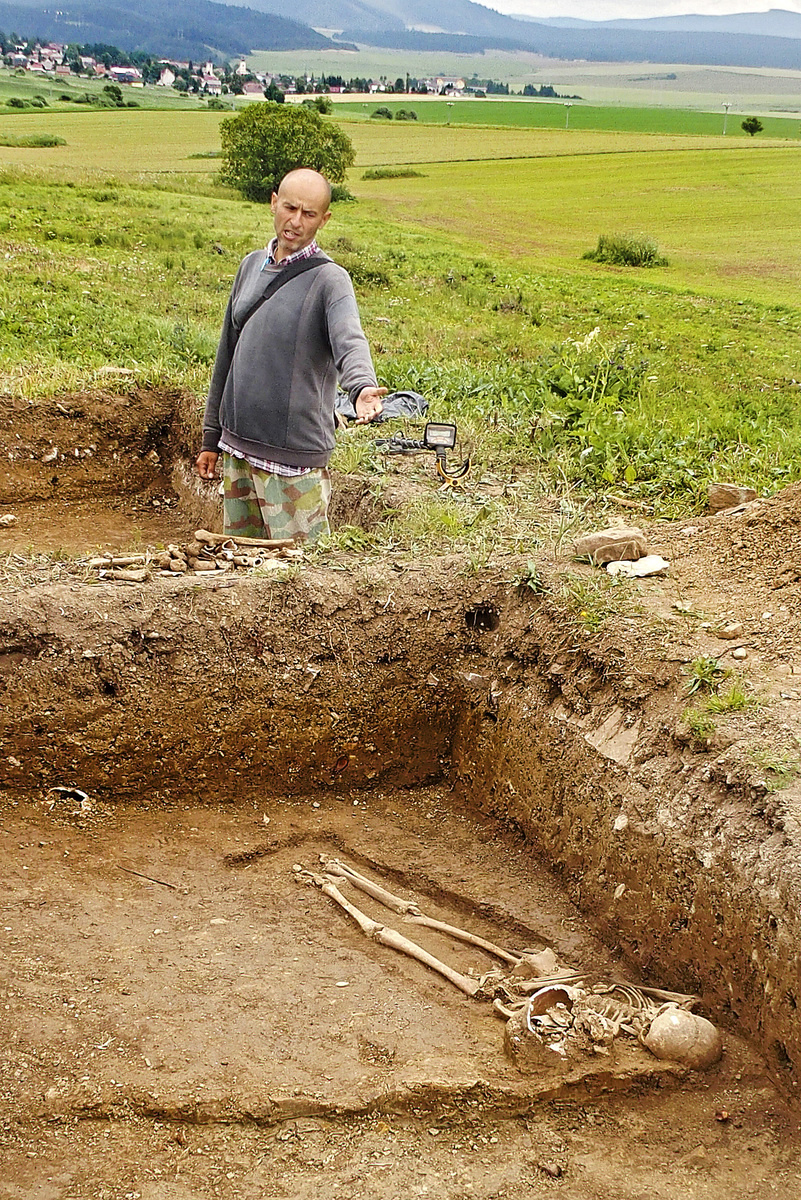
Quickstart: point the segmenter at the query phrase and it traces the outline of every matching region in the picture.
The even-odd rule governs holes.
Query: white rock
[[[663,572],[671,565],[659,555],[647,555],[635,561],[627,560],[612,561],[606,564],[606,570],[611,576],[620,575],[627,577],[645,577]]]

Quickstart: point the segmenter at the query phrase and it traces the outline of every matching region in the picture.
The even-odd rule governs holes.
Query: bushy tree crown
[[[318,111],[302,106],[266,102],[252,104],[233,117],[223,120],[221,124],[222,163],[220,175],[222,181],[240,190],[247,199],[258,202],[268,202],[284,176],[293,169],[306,167],[321,171],[331,183],[342,182],[347,170],[354,163],[355,154],[351,141],[340,128],[323,120]]]

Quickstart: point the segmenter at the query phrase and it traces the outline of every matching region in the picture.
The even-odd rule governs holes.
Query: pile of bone
[[[522,1066],[544,1061],[538,1051],[546,1050],[565,1058],[578,1051],[609,1054],[615,1039],[623,1034],[634,1039],[658,1058],[676,1062],[695,1070],[703,1070],[717,1062],[722,1052],[722,1040],[716,1026],[690,1010],[697,998],[624,982],[591,982],[577,973],[562,970],[545,979],[533,961],[553,953],[547,949],[540,955],[525,955],[506,983],[505,996],[495,999],[494,1009],[507,1020],[505,1046],[508,1054]],[[525,1001],[510,997],[509,983],[515,992],[530,992]],[[513,978],[527,974],[536,976],[531,982]],[[525,971],[526,961],[536,969]]]
[[[303,552],[292,539],[233,538],[201,529],[196,531],[194,539],[183,545],[171,544],[164,551],[151,554],[120,556],[107,555],[89,560],[88,566],[99,572],[101,578],[135,583],[146,581],[155,567],[162,575],[173,576],[191,573],[203,574],[214,573],[219,574],[239,569],[244,570],[276,568],[303,557]]]

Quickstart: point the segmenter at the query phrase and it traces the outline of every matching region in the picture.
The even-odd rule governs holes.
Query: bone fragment
[[[302,872],[302,877],[312,880],[323,892],[347,912],[367,936],[383,945],[390,947],[415,959],[441,975],[468,996],[474,997],[479,990],[479,983],[452,969],[419,946],[394,930],[374,921],[348,902],[332,881],[311,872]]]
[[[195,532],[195,540],[202,543],[213,546],[233,542],[238,546],[252,546],[272,548],[292,548],[295,544],[294,539],[262,539],[216,534],[204,529],[200,529]]]
[[[117,556],[108,555],[101,557],[93,558],[88,561],[88,566],[94,569],[112,567],[124,567],[131,566],[138,563],[146,563],[148,560],[146,555],[140,554],[141,555]]]
[[[150,573],[148,569],[134,570],[119,568],[112,568],[104,570],[103,575],[105,579],[137,583],[142,582],[148,579]]]

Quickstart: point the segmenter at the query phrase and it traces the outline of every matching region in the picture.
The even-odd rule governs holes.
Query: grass
[[[418,122],[425,124],[505,126],[515,126],[533,129],[562,129],[661,134],[722,136],[723,122],[721,113],[675,108],[597,105],[572,100],[568,110],[563,101],[545,101],[533,99],[509,101],[460,99],[454,102],[431,100],[417,106]],[[764,129],[761,138],[792,138],[797,142],[800,137],[798,120],[785,117],[762,117]],[[347,115],[363,120],[366,112],[364,102],[339,101],[336,106],[337,117]],[[382,96],[379,103],[393,112],[407,107],[416,98],[403,95],[395,99]],[[744,137],[739,120],[729,117],[725,139]]]
[[[801,315],[792,310],[676,292],[619,277],[601,278],[590,269],[528,271],[419,228],[381,221],[362,205],[338,206],[323,239],[335,257],[352,267],[380,378],[391,388],[412,388],[429,398],[432,418],[458,422],[461,458],[472,451],[475,465],[463,498],[450,498],[432,518],[433,537],[478,540],[494,531],[504,546],[522,550],[543,531],[528,528],[525,505],[512,484],[503,504],[494,507],[469,489],[490,472],[512,482],[511,472],[522,468],[545,485],[586,495],[621,494],[646,499],[663,513],[700,505],[709,480],[733,475],[767,493],[801,473],[801,418],[787,342],[798,334]],[[27,398],[93,385],[103,365],[129,367],[135,383],[162,382],[205,392],[228,288],[241,254],[265,241],[270,226],[265,208],[238,200],[107,180],[72,187],[7,171],[2,179],[0,287],[0,387]],[[408,539],[430,545],[429,532],[409,517]]]
[[[66,145],[65,139],[49,134],[32,134],[27,136],[15,137],[6,135],[0,136],[0,146],[23,148],[45,148]]]
[[[801,223],[795,149],[756,142],[748,147],[672,151],[644,149],[512,162],[500,161],[428,165],[425,181],[410,180],[394,193],[377,182],[361,181],[352,189],[385,217],[471,241],[480,224],[485,251],[502,255],[513,253],[535,272],[545,265],[568,267],[605,231],[635,232],[644,225],[670,261],[670,270],[658,275],[667,288],[698,290],[795,306],[801,285]],[[609,267],[587,268],[607,275]]]
[[[368,180],[381,179],[412,178],[424,178],[425,174],[410,167],[377,167],[366,170],[362,175],[362,179]]]
[[[730,675],[730,671],[721,666],[718,659],[710,656],[702,656],[692,662],[687,672],[688,678],[685,690],[688,695],[707,692],[716,693],[721,682]]]
[[[417,549],[458,543],[482,562],[493,545],[523,553],[568,537],[577,517],[562,514],[544,528],[530,500],[541,488],[591,501],[612,492],[649,503],[658,516],[700,507],[709,481],[732,476],[766,494],[801,476],[801,411],[794,345],[801,328],[797,297],[801,257],[801,219],[793,150],[761,143],[743,148],[657,150],[661,137],[577,133],[594,152],[565,157],[567,135],[542,133],[538,145],[554,153],[549,159],[431,164],[424,179],[358,181],[359,205],[337,205],[322,242],[353,274],[380,378],[391,388],[412,388],[429,398],[432,419],[457,421],[461,443],[457,456],[474,455],[467,487],[411,507],[372,539],[375,545],[396,538]],[[206,388],[227,293],[241,254],[267,240],[270,213],[215,185],[208,163],[188,157],[217,147],[220,113],[109,111],[23,114],[0,121],[0,132],[29,137],[55,121],[70,145],[46,150],[47,169],[0,167],[0,388],[26,400],[97,385],[107,365],[132,369],[131,386],[156,383],[187,387],[201,399]],[[647,272],[581,262],[580,253],[602,228],[617,228],[645,210],[672,263]],[[348,450],[353,466],[380,482],[381,464],[366,429]],[[488,131],[453,129],[452,138],[483,138],[482,153],[492,152]],[[0,158],[28,164],[34,151],[5,147]],[[361,138],[393,136],[364,125],[352,125]],[[503,495],[482,490],[488,479],[499,481]],[[395,150],[419,130],[407,124]],[[427,135],[441,139],[448,131],[429,126]]]

